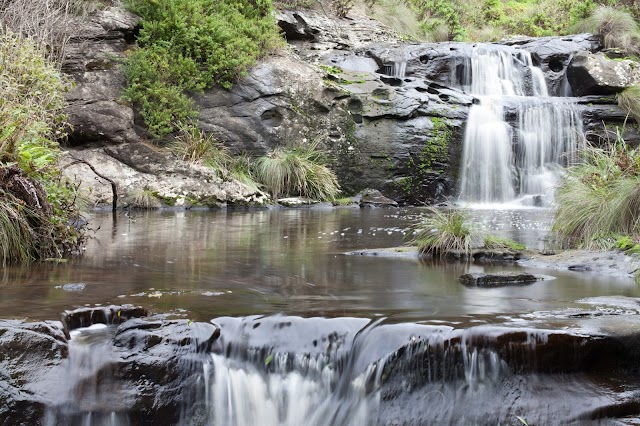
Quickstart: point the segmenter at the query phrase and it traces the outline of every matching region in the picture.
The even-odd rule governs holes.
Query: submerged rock
[[[524,272],[498,272],[496,273],[472,273],[460,275],[459,281],[465,285],[488,288],[515,285],[527,285],[545,279],[545,277]]]

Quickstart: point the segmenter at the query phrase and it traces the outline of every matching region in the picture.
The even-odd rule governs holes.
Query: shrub
[[[444,211],[431,207],[427,209],[430,215],[413,226],[413,235],[410,243],[416,245],[421,253],[425,253],[437,256],[443,256],[447,253],[453,250],[460,250],[467,254],[470,253],[473,242],[478,236],[473,227],[467,223],[467,214],[462,210],[456,210]]]
[[[323,164],[323,153],[317,149],[317,142],[305,147],[288,148],[280,147],[275,149],[265,156],[258,158],[255,164],[255,173],[257,181],[264,185],[273,197],[297,195],[317,200],[333,200],[339,192],[339,186],[335,174]]]
[[[138,39],[139,48],[128,58],[125,69],[128,85],[123,95],[126,99],[139,105],[143,119],[155,137],[159,138],[176,130],[179,124],[195,117],[196,113],[187,95],[217,85],[228,89],[258,59],[277,47],[281,41],[271,11],[271,0],[258,0],[251,2],[240,0],[128,0],[126,4],[130,10],[142,17],[142,27]]]
[[[11,33],[0,36],[0,130],[0,190],[2,202],[0,208],[2,235],[0,239],[3,245],[1,263],[25,262],[37,258],[59,257],[62,253],[76,249],[83,239],[82,230],[71,226],[79,214],[76,203],[76,188],[60,176],[55,164],[60,152],[56,139],[63,137],[65,128],[64,99],[67,83],[53,65],[45,60],[46,53],[41,46],[31,39],[24,39]],[[13,226],[6,225],[9,220],[13,221]]]
[[[486,235],[484,238],[484,247],[488,249],[506,249],[518,252],[526,249],[526,246],[508,238],[494,235]]]
[[[622,92],[617,95],[618,105],[632,117],[638,122],[640,122],[640,85],[635,85],[626,89]]]
[[[552,230],[558,241],[563,247],[571,247],[609,249],[615,246],[617,235],[628,235],[636,240],[640,230],[640,150],[627,148],[618,131],[618,139],[606,149],[585,148],[583,164],[571,167],[556,191],[556,201],[557,205]]]
[[[602,36],[606,48],[621,48],[629,54],[640,54],[640,30],[633,16],[628,12],[607,6],[598,6],[589,17],[577,23],[573,28],[576,32],[588,32]]]

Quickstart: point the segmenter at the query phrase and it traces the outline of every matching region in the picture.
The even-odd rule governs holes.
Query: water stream
[[[514,203],[535,206],[550,205],[553,200],[553,192],[564,167],[574,161],[583,136],[581,115],[570,98],[550,98],[542,70],[533,65],[531,55],[525,51],[508,52],[488,46],[475,47],[462,80],[468,83],[463,89],[479,98],[481,103],[471,106],[466,127],[460,185],[460,201],[464,203]]]

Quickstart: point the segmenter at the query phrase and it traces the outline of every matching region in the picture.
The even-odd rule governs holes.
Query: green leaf
[[[275,354],[271,353],[266,357],[265,362],[265,366],[269,366],[273,359],[274,355]]]

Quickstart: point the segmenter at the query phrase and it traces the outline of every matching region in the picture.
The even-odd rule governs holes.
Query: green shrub
[[[411,238],[410,243],[417,246],[420,252],[430,254],[436,256],[443,256],[453,250],[459,250],[469,255],[473,242],[478,236],[474,228],[467,223],[467,216],[465,212],[461,210],[456,210],[444,211],[431,207],[428,209],[429,215],[413,226],[413,234]]]
[[[1,234],[0,241],[3,245],[1,264],[26,262],[35,258],[60,257],[64,252],[76,249],[83,239],[83,231],[70,225],[78,216],[76,188],[60,176],[56,164],[60,151],[56,140],[63,137],[65,133],[64,95],[69,84],[53,65],[45,60],[47,53],[37,42],[8,33],[0,36],[0,197]]]
[[[126,3],[129,9],[143,18],[138,41],[139,48],[129,56],[125,68],[128,85],[123,95],[126,99],[139,105],[142,116],[154,137],[160,138],[177,129],[178,125],[196,116],[196,112],[187,95],[217,85],[228,89],[255,61],[280,45],[281,40],[271,12],[271,0],[256,0],[252,2],[241,0],[128,0]]]
[[[637,23],[631,13],[608,6],[598,6],[590,16],[574,25],[573,30],[577,32],[588,32],[602,36],[606,48],[619,48],[633,55],[640,53],[640,30]]]
[[[486,235],[484,238],[484,248],[489,249],[496,249],[501,250],[506,249],[518,252],[526,249],[526,246],[508,238],[495,235]]]
[[[317,200],[333,200],[339,192],[339,186],[335,174],[323,164],[323,153],[317,149],[317,144],[313,143],[305,147],[288,148],[280,147],[275,149],[265,156],[258,158],[255,163],[255,172],[256,180],[266,187],[274,199],[284,196],[297,195]]]
[[[627,235],[636,240],[640,234],[640,150],[627,148],[619,133],[617,140],[606,149],[591,148],[585,149],[583,163],[569,169],[555,193],[557,206],[552,229],[559,243],[565,247],[609,249],[615,246],[616,235]]]
[[[626,89],[622,92],[617,95],[618,104],[627,114],[633,118],[638,122],[640,122],[640,85],[635,85]]]

